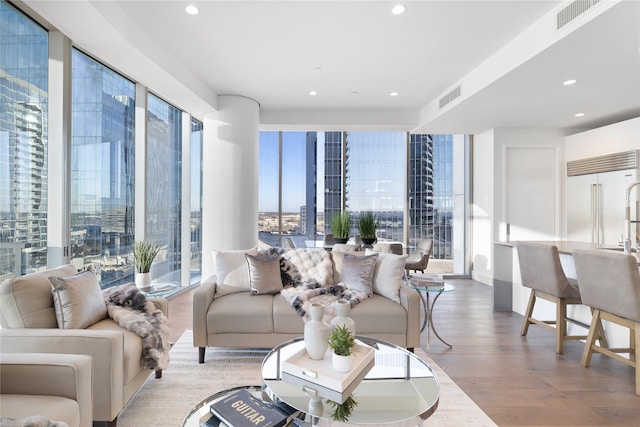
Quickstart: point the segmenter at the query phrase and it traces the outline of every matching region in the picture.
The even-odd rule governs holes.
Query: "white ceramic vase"
[[[143,273],[136,272],[135,275],[135,283],[138,289],[150,287],[151,283],[151,272]]]
[[[355,338],[356,333],[354,320],[350,318],[350,313],[351,305],[347,300],[341,299],[333,303],[335,308],[336,316],[331,321],[330,328],[332,332],[337,326],[345,327]]]
[[[324,405],[321,397],[317,396],[314,396],[309,398],[308,409],[308,414],[314,416],[319,417],[323,415],[324,411]]]
[[[344,356],[332,353],[332,366],[334,370],[345,373],[351,371],[352,361],[352,355]]]
[[[312,303],[310,306],[309,311],[311,319],[304,325],[304,338],[305,348],[310,358],[316,360],[320,360],[324,358],[328,348],[328,341],[330,330],[329,328],[322,320],[324,312],[324,305],[320,303]]]

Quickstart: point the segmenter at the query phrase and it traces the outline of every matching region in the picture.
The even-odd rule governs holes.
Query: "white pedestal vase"
[[[138,289],[150,287],[151,283],[151,274],[150,272],[144,273],[140,273],[136,272],[135,275],[135,283]]]
[[[328,348],[328,341],[330,330],[329,328],[322,320],[324,312],[324,305],[320,303],[312,303],[310,306],[309,311],[311,319],[304,325],[304,338],[305,348],[310,358],[316,360],[322,360]]]
[[[336,312],[336,316],[331,321],[330,328],[332,332],[337,326],[345,327],[355,338],[356,333],[354,320],[350,318],[350,312],[351,306],[349,301],[341,299],[334,302],[334,307]]]
[[[352,355],[345,356],[339,355],[335,353],[332,353],[332,366],[336,371],[341,372],[350,372],[352,365]]]

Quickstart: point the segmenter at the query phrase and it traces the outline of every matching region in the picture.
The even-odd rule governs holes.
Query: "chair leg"
[[[599,321],[597,325],[596,338],[599,342],[600,347],[604,348],[608,348],[609,347],[605,332],[601,321]],[[592,307],[591,309],[592,317],[593,315],[594,310]]]
[[[155,370],[155,378],[158,379],[162,378],[162,369],[159,369]]]
[[[525,311],[523,324],[521,330],[521,335],[526,337],[530,323],[529,320],[532,315],[535,303],[535,291],[531,289],[531,292],[529,300],[526,311]]]
[[[588,367],[593,353],[593,347],[595,344],[596,336],[598,328],[598,324],[602,325],[600,317],[601,313],[600,310],[595,309],[593,313],[592,321],[586,341],[581,361],[581,365],[584,367]]]
[[[564,340],[566,336],[567,325],[566,318],[566,303],[564,299],[560,298],[556,301],[556,344],[556,354],[563,354],[563,346]]]
[[[199,347],[199,363],[204,363],[205,359],[205,347]]]

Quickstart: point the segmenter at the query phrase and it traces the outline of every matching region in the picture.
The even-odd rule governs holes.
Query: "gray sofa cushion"
[[[273,333],[274,329],[273,324],[273,301],[274,295],[252,295],[248,292],[240,292],[218,297],[213,301],[207,313],[208,334],[216,333],[220,334],[229,333]]]

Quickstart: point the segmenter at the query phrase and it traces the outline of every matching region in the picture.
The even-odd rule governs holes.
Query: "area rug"
[[[139,427],[143,426],[166,427],[181,427],[185,417],[195,405],[210,395],[227,388],[243,385],[261,385],[260,365],[267,352],[263,350],[207,348],[205,364],[198,364],[198,350],[192,345],[192,331],[187,330],[174,345],[170,353],[171,361],[168,369],[163,371],[163,377],[159,380],[151,376],[120,414],[118,422],[118,427]],[[497,425],[420,349],[419,348],[415,353],[431,366],[441,382],[441,390],[439,406],[433,415],[423,423],[428,426],[493,426]]]

